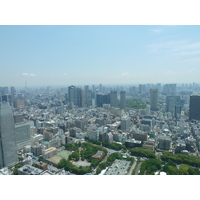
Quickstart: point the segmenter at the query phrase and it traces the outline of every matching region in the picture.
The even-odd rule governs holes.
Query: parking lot
[[[126,175],[131,162],[129,161],[116,159],[114,162],[105,173],[104,175]]]

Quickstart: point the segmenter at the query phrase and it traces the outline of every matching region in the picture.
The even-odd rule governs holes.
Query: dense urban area
[[[196,83],[188,84],[144,84],[120,86],[98,85],[51,87],[26,87],[22,88],[12,87],[0,87],[0,175],[200,175],[200,126],[199,122],[200,118],[200,85]]]

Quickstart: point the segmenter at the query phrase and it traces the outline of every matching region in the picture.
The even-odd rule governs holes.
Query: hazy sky
[[[135,25],[127,26],[66,26],[0,26],[0,86],[24,86],[27,80],[28,86],[45,85],[68,85],[72,84],[76,85],[95,84],[126,84],[149,83],[169,83],[200,82],[200,26],[139,26]]]

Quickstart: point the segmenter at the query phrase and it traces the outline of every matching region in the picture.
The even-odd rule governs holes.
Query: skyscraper
[[[158,89],[156,89],[152,88],[154,89],[150,89],[150,102],[151,110],[156,111],[157,110],[158,98]]]
[[[111,91],[110,94],[110,106],[113,107],[117,107],[117,91]]]
[[[189,118],[190,120],[194,119],[196,120],[200,120],[200,95],[193,95],[191,96],[190,97],[189,113]]]
[[[120,91],[120,109],[125,109],[126,107],[126,91]]]
[[[68,89],[68,98],[70,103],[74,104],[75,91],[76,87],[72,85],[73,86],[69,86]]]
[[[165,84],[163,87],[163,93],[166,95],[176,95],[176,84]]]
[[[11,102],[13,106],[13,102],[16,97],[16,91],[14,87],[13,86],[9,89],[11,89]]]
[[[18,162],[18,158],[16,141],[15,130],[13,114],[10,106],[9,103],[2,102],[1,104],[0,102],[0,166],[9,166]]]
[[[142,94],[145,90],[145,85],[141,84],[139,84],[139,94]]]
[[[180,106],[180,101],[181,103],[180,96],[167,96],[166,99],[167,108],[166,111],[169,112],[171,112],[174,116],[175,112],[175,108],[176,106]]]
[[[74,104],[79,107],[82,107],[82,89],[80,88],[76,88],[74,94],[75,95],[74,98]]]

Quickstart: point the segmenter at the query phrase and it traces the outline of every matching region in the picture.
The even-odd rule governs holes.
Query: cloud
[[[162,32],[162,29],[157,29],[159,28],[155,29],[151,29],[151,31],[157,34]]]
[[[68,74],[64,73],[63,72],[63,76],[66,76]]]
[[[185,56],[194,55],[198,55],[199,54],[200,56],[200,51],[181,51],[183,52],[179,51],[181,52],[174,53],[174,55]]]
[[[36,76],[36,74],[30,73],[31,74],[27,73],[22,73],[23,76],[32,76],[32,77]]]
[[[124,77],[129,77],[130,76],[128,72],[125,72],[121,75]]]
[[[175,58],[177,63],[186,63],[193,62],[199,63],[200,47],[200,42],[194,42],[192,43],[188,40],[169,40],[169,41],[153,43],[149,45],[148,46],[149,49],[151,53],[156,53],[163,54],[163,57],[161,54],[161,57],[165,59],[172,58],[172,57]]]

